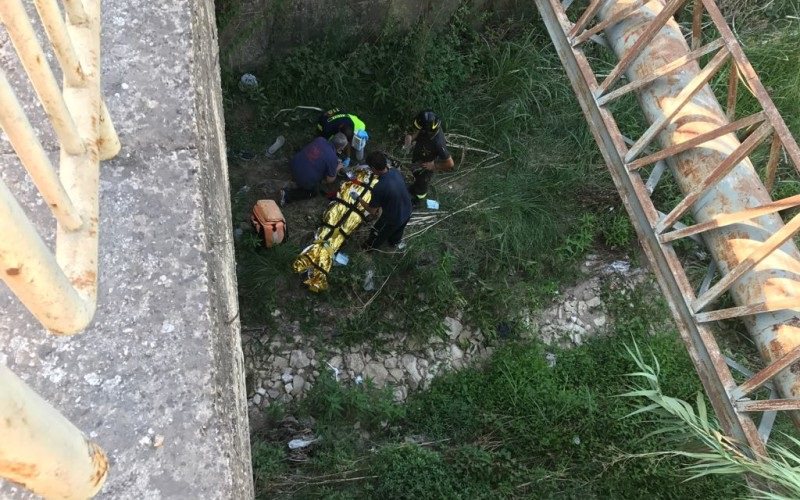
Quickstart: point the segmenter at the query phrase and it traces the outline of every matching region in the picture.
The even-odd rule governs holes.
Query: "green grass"
[[[635,342],[655,352],[660,362],[663,392],[688,399],[703,389],[673,328],[658,327],[668,316],[667,308],[650,287],[634,290],[629,296],[609,295],[607,301],[617,326],[613,336],[595,338],[579,349],[563,350],[537,344],[510,344],[496,352],[487,365],[439,377],[426,392],[412,395],[405,406],[391,404],[388,393],[363,386],[345,387],[324,378],[297,410],[298,418],[315,422],[315,431],[321,439],[302,464],[283,461],[283,475],[277,478],[273,449],[286,441],[268,441],[264,476],[257,479],[265,487],[262,498],[526,498],[734,498],[746,492],[739,478],[704,477],[687,483],[686,460],[680,457],[630,457],[660,450],[663,442],[649,434],[655,429],[646,415],[627,417],[637,406],[617,396],[629,390],[630,382],[624,375],[637,369],[622,344]],[[557,354],[557,365],[550,369],[545,361],[545,352]],[[416,443],[407,441],[409,436],[419,436]]]
[[[236,245],[242,319],[245,327],[271,326],[273,309],[281,308],[283,321],[298,321],[310,336],[334,325],[339,341],[350,344],[403,333],[425,339],[442,328],[441,319],[459,309],[491,339],[500,324],[515,325],[521,310],[537,310],[576,276],[575,265],[587,252],[602,246],[629,250],[636,240],[559,61],[539,21],[491,23],[480,33],[472,29],[470,13],[462,8],[442,34],[421,23],[406,33],[389,24],[377,40],[327,38],[310,49],[301,47],[255,71],[262,84],[261,91],[248,97],[237,92],[235,75],[223,75],[229,148],[260,152],[278,132],[287,136],[287,149],[297,148],[313,134],[308,113],[275,113],[298,105],[345,106],[365,118],[373,144],[397,153],[397,142],[416,110],[431,106],[443,115],[447,131],[467,135],[499,154],[498,162],[481,164],[481,155],[467,152],[459,171],[437,176],[432,196],[452,212],[483,199],[484,210],[467,210],[413,239],[405,255],[377,255],[369,260],[350,247],[351,264],[331,273],[331,292],[318,295],[295,293],[290,301],[275,290],[300,280],[288,268],[305,242],[294,241],[267,252],[245,236]],[[389,394],[365,386],[345,387],[321,377],[303,405],[286,409],[311,422],[322,439],[302,462],[290,461],[277,417],[253,443],[258,496],[292,498],[732,498],[746,493],[742,481],[709,477],[687,483],[682,458],[629,458],[661,449],[662,443],[649,435],[656,427],[643,415],[626,419],[632,404],[616,396],[629,389],[624,375],[636,369],[622,345],[634,341],[653,350],[660,360],[663,391],[681,398],[692,398],[702,388],[674,330],[663,302],[642,290],[630,297],[609,292],[605,298],[616,321],[614,333],[567,352],[534,344],[512,344],[498,351],[484,369],[472,369],[438,378],[426,393],[412,395],[406,406],[392,405]],[[794,133],[800,132],[800,60],[797,56],[798,34],[790,28],[745,37],[744,46]],[[643,128],[633,102],[621,101],[614,110],[629,131]],[[382,292],[364,307],[372,295],[361,289],[365,270],[373,268]],[[783,169],[776,191],[794,194],[800,185],[788,180]],[[673,202],[680,194],[666,182],[660,197]],[[543,359],[546,350],[558,355],[557,367],[549,369]],[[236,172],[248,164],[232,162],[232,190],[237,193]],[[409,444],[405,438],[421,433],[429,444]],[[336,320],[320,318],[319,307],[336,311]],[[248,209],[234,197],[235,221]],[[739,112],[746,113],[751,105],[743,95]],[[452,148],[458,164],[462,152]]]
[[[549,293],[553,280],[567,277],[572,264],[595,242],[626,249],[634,234],[621,222],[605,215],[587,222],[588,211],[620,209],[618,200],[559,61],[540,25],[510,21],[488,27],[480,34],[470,27],[468,10],[457,12],[446,32],[437,34],[423,23],[404,33],[389,25],[378,42],[323,43],[291,51],[284,59],[257,72],[263,88],[249,97],[238,92],[233,75],[224,75],[228,121],[228,147],[261,151],[278,132],[287,135],[289,148],[298,147],[313,133],[308,113],[285,113],[274,119],[279,110],[300,105],[345,105],[366,119],[373,146],[396,152],[397,141],[417,109],[430,106],[443,116],[447,131],[467,135],[475,140],[455,140],[451,151],[461,169],[449,175],[438,174],[430,196],[440,201],[444,210],[456,211],[483,200],[476,208],[462,212],[412,240],[406,257],[378,255],[371,263],[356,255],[350,266],[332,272],[331,293],[307,298],[341,310],[335,328],[344,342],[357,342],[380,333],[404,332],[424,339],[437,330],[442,317],[460,308],[491,337],[499,323],[514,323],[519,310],[537,308]],[[307,242],[298,242],[267,256],[244,241],[236,245],[240,269],[257,269],[251,274],[240,273],[240,296],[246,304],[241,313],[244,324],[259,325],[272,321],[265,313],[276,304],[273,283],[295,278],[287,272],[289,255]],[[378,283],[388,280],[380,295],[367,307],[357,307],[370,299],[361,288],[366,267],[374,267]],[[466,142],[498,152],[498,159],[486,162],[480,153],[461,151],[456,145]],[[287,319],[305,322],[312,307],[292,303],[286,312]],[[232,162],[232,178],[236,169],[248,167]],[[358,250],[346,249],[352,257]]]

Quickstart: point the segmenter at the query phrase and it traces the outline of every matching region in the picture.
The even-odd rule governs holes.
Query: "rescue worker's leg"
[[[407,221],[395,229],[387,238],[387,242],[391,245],[396,246],[401,243],[405,228],[408,222]]]
[[[316,188],[312,189],[307,189],[292,183],[281,189],[280,194],[279,205],[284,206],[289,203],[300,200],[310,199],[316,196]]]
[[[363,249],[368,251],[379,247],[383,244],[398,230],[398,226],[386,223],[382,216],[375,223],[367,239],[363,245]]]
[[[424,202],[427,197],[427,194],[430,182],[433,175],[433,171],[422,168],[418,168],[412,172],[414,179],[414,183],[408,188],[412,198],[412,202],[418,205]]]

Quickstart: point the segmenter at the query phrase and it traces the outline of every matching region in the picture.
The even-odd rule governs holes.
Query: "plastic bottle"
[[[364,160],[365,147],[369,137],[368,133],[364,130],[358,130],[353,137],[352,145],[356,151],[356,157],[359,162]]]

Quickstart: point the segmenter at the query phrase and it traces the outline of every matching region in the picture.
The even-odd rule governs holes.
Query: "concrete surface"
[[[101,165],[100,275],[98,312],[90,329],[72,338],[60,338],[48,335],[0,282],[0,360],[106,450],[112,466],[100,498],[129,499],[187,498],[251,498],[253,493],[230,222],[230,210],[217,53],[213,0],[111,0],[103,2],[103,86],[107,104],[124,146],[119,157]],[[51,244],[55,227],[3,136],[0,152],[0,175],[25,206]],[[14,83],[25,81],[3,34],[0,38],[0,61]],[[55,162],[57,155],[52,135],[39,110],[36,121]],[[0,485],[0,498],[26,498],[30,496],[12,485]],[[163,436],[163,445],[154,447],[158,436]]]

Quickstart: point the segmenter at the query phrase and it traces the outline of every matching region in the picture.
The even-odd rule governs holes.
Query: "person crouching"
[[[284,206],[290,202],[315,197],[318,191],[320,183],[324,181],[331,185],[336,179],[337,173],[344,167],[338,156],[348,144],[346,136],[341,133],[337,133],[329,140],[322,137],[317,137],[292,157],[290,164],[291,173],[294,187],[287,186],[280,190],[280,205]]]
[[[367,251],[375,249],[386,243],[393,246],[400,245],[405,228],[411,216],[411,198],[402,175],[398,170],[389,167],[389,160],[383,152],[376,151],[367,155],[367,162],[373,173],[379,177],[377,184],[373,187],[371,199],[368,204],[359,198],[357,202],[371,214],[375,215],[380,211],[380,216],[374,225],[363,247]]]

